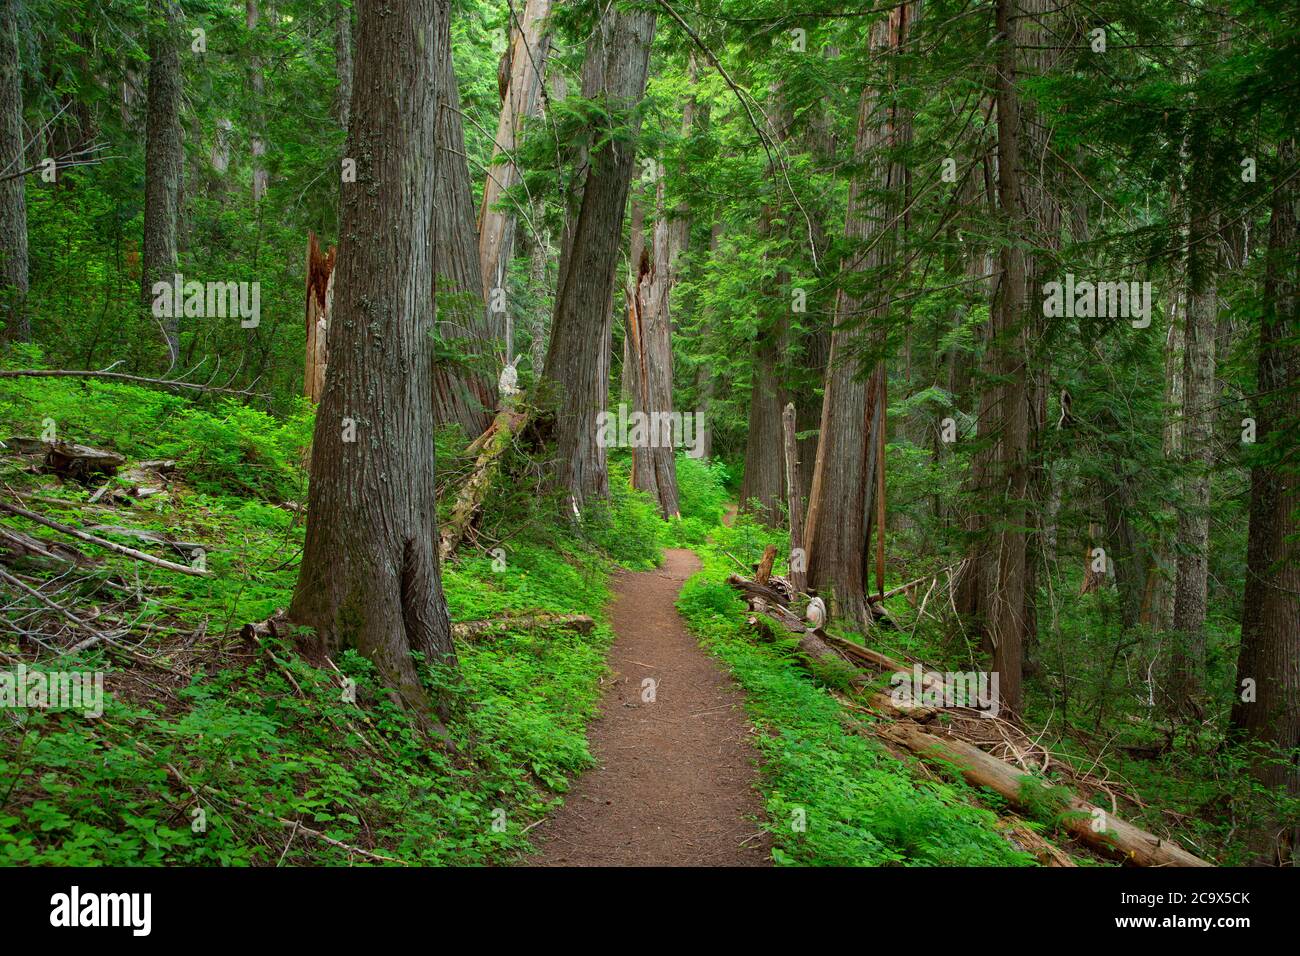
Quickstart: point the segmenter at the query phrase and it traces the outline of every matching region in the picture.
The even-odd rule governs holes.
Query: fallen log
[[[1173,866],[1202,867],[1214,865],[1186,851],[1176,844],[1142,830],[1074,796],[1070,796],[1066,804],[1067,812],[1061,821],[1061,826],[1090,846],[1102,852],[1138,866]],[[1039,780],[1045,788],[1051,786],[963,741],[934,736],[911,724],[901,722],[879,726],[877,731],[881,736],[905,747],[923,760],[954,766],[970,784],[990,789],[1020,809],[1028,809],[1022,787],[1023,779]]]
[[[479,449],[473,472],[462,487],[451,513],[440,534],[439,555],[441,561],[446,561],[464,538],[479,512],[500,466],[500,458],[511,445],[514,436],[524,428],[530,417],[530,411],[517,409],[513,405],[500,411],[484,434],[474,443]]]
[[[83,482],[95,475],[112,475],[127,462],[125,456],[115,452],[63,441],[55,441],[48,446],[45,461],[45,467],[62,478],[75,480]]]
[[[463,641],[471,641],[509,630],[531,630],[547,628],[557,628],[569,630],[588,635],[595,627],[595,620],[587,615],[538,612],[531,614],[507,615],[498,618],[456,623],[451,624],[453,638]]]
[[[59,532],[139,561],[180,573],[196,576],[209,577],[213,575],[210,571],[175,563],[111,541],[60,523],[24,508],[0,501],[0,510],[34,521]]]
[[[901,745],[926,760],[955,765],[969,783],[990,788],[1016,806],[1027,809],[1019,784],[1025,776],[1039,780],[966,742],[925,733],[915,722],[883,724],[874,730],[886,739]],[[1101,810],[1071,795],[1062,825],[1089,845],[1134,864],[1144,866],[1212,866],[1178,846],[1135,827],[1107,812],[1099,818]],[[787,608],[767,604],[760,598],[750,603],[752,608],[775,619],[799,635],[799,648],[807,661],[842,668],[858,661],[889,672],[910,671],[909,667],[881,653],[798,624],[800,632],[787,620],[795,616]],[[889,695],[878,690],[872,678],[856,668],[845,677],[855,691],[863,693],[871,708],[908,718],[910,708],[896,704]],[[1099,830],[1092,829],[1097,818],[1105,823]],[[935,678],[923,672],[925,682]]]
[[[727,584],[741,591],[752,598],[760,598],[787,608],[790,602],[789,597],[767,585],[745,579],[733,574],[727,578]]]

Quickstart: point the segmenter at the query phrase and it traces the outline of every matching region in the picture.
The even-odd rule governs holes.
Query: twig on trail
[[[21,507],[0,501],[0,510],[29,519],[52,529],[84,541],[149,564],[180,573],[203,577],[212,577],[212,572],[172,562],[108,540],[60,523],[37,513]]]
[[[0,378],[55,378],[59,377],[96,378],[125,381],[202,392],[236,395],[257,398],[268,398],[266,394],[253,392],[247,389],[238,389],[195,383],[177,379],[160,379],[102,370],[60,370],[24,369],[20,370],[0,370]]]

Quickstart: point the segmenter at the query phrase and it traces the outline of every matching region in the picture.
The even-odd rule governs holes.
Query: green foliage
[[[189,681],[130,667],[98,648],[61,662],[62,668],[106,671],[106,709],[98,720],[63,711],[0,710],[0,865],[249,865],[377,863],[299,832],[284,819],[391,858],[424,865],[502,863],[529,847],[523,831],[567,789],[567,778],[591,764],[584,728],[594,714],[610,633],[603,623],[589,636],[558,630],[509,632],[459,646],[459,675],[426,667],[426,680],[456,702],[452,751],[434,747],[378,684],[372,663],[348,650],[334,663],[356,683],[355,704],[344,699],[340,675],[270,641],[240,649],[220,635],[288,605],[303,528],[297,513],[260,497],[302,496],[301,447],[309,432],[309,415],[279,421],[244,406],[218,404],[215,411],[135,386],[41,379],[0,382],[0,422],[13,431],[39,433],[43,417],[53,417],[69,439],[116,447],[133,457],[158,457],[158,447],[173,450],[180,463],[168,494],[140,502],[128,513],[131,525],[207,544],[212,578],[186,577],[140,565],[136,626],[150,629],[149,645],[160,664],[201,663]],[[505,562],[468,548],[443,570],[452,620],[476,620],[516,611],[546,610],[602,616],[612,561],[598,546],[605,541],[631,564],[653,565],[659,523],[645,497],[624,490],[579,529],[566,528],[548,511],[545,523],[504,543]],[[77,524],[92,524],[84,490],[69,482],[57,491],[69,504],[41,509]],[[126,594],[111,565],[79,584],[112,601]],[[439,434],[439,447],[453,462],[464,437]],[[38,478],[9,469],[5,479],[30,493]]]

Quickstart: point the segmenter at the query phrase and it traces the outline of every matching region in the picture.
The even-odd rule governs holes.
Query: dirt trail
[[[561,808],[537,829],[540,856],[524,859],[525,864],[549,866],[763,866],[769,863],[770,840],[754,820],[762,818],[762,804],[754,785],[757,773],[750,726],[743,713],[741,694],[719,664],[706,655],[686,629],[673,604],[684,580],[699,567],[698,558],[689,550],[667,550],[661,570],[618,575],[610,618],[616,637],[608,658],[611,669],[598,718],[590,728],[589,741],[598,765],[578,778]],[[656,681],[653,702],[644,701],[646,678]]]

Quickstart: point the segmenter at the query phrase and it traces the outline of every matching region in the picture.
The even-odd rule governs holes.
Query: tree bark
[[[433,349],[432,229],[437,178],[437,108],[445,34],[438,29],[437,15],[447,16],[447,0],[365,0],[358,21],[356,67],[347,154],[357,158],[357,180],[345,189],[337,266],[339,279],[329,334],[330,370],[315,426],[305,547],[290,618],[315,630],[316,640],[331,652],[353,646],[370,659],[404,704],[427,718],[430,705],[411,654],[420,652],[429,662],[456,662],[437,555],[432,387]]]
[[[985,533],[976,545],[966,572],[980,616],[985,649],[992,654],[992,669],[998,673],[1003,707],[1017,715],[1022,708],[1023,651],[1030,632],[1026,613],[1028,544],[1025,530],[1029,480],[1031,397],[1028,379],[1027,260],[1024,243],[1030,227],[1022,200],[1021,117],[1016,81],[1020,32],[1017,0],[997,0],[996,27],[999,43],[995,100],[997,120],[997,190],[1003,224],[1009,237],[1000,251],[1000,277],[992,309],[985,365],[991,376],[981,394],[978,434],[981,445],[973,469],[975,493],[986,496],[996,515],[996,529]]]
[[[820,434],[809,502],[806,533],[809,586],[834,603],[834,613],[864,630],[873,621],[866,599],[866,554],[877,480],[885,417],[884,398],[885,365],[876,358],[868,375],[855,353],[877,351],[884,345],[888,307],[875,292],[840,291],[836,307],[837,322],[831,340],[823,401]],[[894,260],[896,253],[897,215],[902,207],[906,170],[901,162],[887,158],[883,153],[900,145],[910,125],[897,102],[886,100],[877,87],[867,86],[860,99],[855,159],[867,169],[851,186],[845,233],[864,250],[853,254],[845,269],[870,277]],[[872,27],[870,41],[873,56],[895,56],[905,42],[917,5],[901,2]]]
[[[585,178],[575,190],[562,254],[550,343],[544,373],[548,388],[558,395],[556,418],[557,446],[555,484],[569,493],[573,509],[580,510],[588,499],[608,497],[608,477],[605,451],[598,441],[596,419],[606,408],[610,366],[613,292],[626,200],[635,157],[635,146],[622,136],[602,138],[593,150],[586,148]],[[632,138],[639,130],[639,118],[632,111],[644,94],[655,23],[653,12],[612,9],[603,16],[589,44],[583,79],[584,98],[603,98],[616,124],[630,123]]]
[[[252,133],[250,141],[250,155],[252,167],[252,196],[254,203],[258,203],[265,195],[269,187],[269,172],[265,166],[266,142],[264,138],[265,106],[264,101],[265,81],[262,58],[255,53],[249,60],[248,77],[252,99]],[[260,16],[257,0],[246,0],[246,27],[252,37],[256,37]],[[257,41],[253,39],[255,47]]]
[[[178,10],[173,0],[150,0],[151,23],[145,158],[145,196],[141,282],[142,305],[147,315],[152,313],[154,282],[171,282],[177,263],[180,182],[183,158],[181,119],[182,79],[178,48],[179,38]],[[160,319],[171,365],[179,358],[179,317],[173,308],[171,317]]]
[[[434,283],[437,318],[437,336],[441,346],[466,356],[463,361],[437,360],[433,371],[435,420],[438,425],[459,424],[468,439],[480,435],[491,423],[497,403],[495,357],[503,339],[499,313],[492,313],[482,295],[471,186],[456,77],[451,51],[449,14],[443,10],[436,25],[439,31],[440,80],[437,101],[438,185],[434,214]]]
[[[334,39],[337,87],[333,105],[333,114],[340,127],[346,131],[348,126],[353,79],[353,46],[352,5],[342,0],[335,0],[338,4],[334,16]]]
[[[1179,718],[1194,719],[1201,713],[1200,697],[1205,665],[1205,621],[1207,604],[1210,483],[1214,457],[1213,430],[1216,400],[1215,379],[1215,351],[1217,316],[1218,219],[1209,170],[1202,161],[1205,129],[1191,133],[1193,163],[1190,179],[1191,214],[1187,256],[1187,312],[1184,343],[1183,388],[1184,430],[1183,436],[1184,498],[1178,517],[1178,553],[1173,608],[1173,643],[1166,705],[1169,712]]]
[[[22,342],[30,339],[31,331],[26,302],[29,286],[29,270],[25,184],[26,177],[17,176],[0,182],[0,314],[5,334]],[[4,172],[25,169],[22,82],[18,40],[18,0],[3,0],[0,4],[0,155],[9,167]]]
[[[508,52],[509,78],[502,105],[492,156],[485,181],[478,228],[478,251],[484,298],[490,300],[493,288],[504,288],[513,246],[515,217],[512,211],[498,207],[506,191],[518,184],[521,178],[513,157],[526,119],[539,110],[544,92],[546,64],[549,51],[549,37],[545,28],[552,0],[527,0],[520,19],[513,21]]]
[[[1252,468],[1246,579],[1236,686],[1230,726],[1237,736],[1260,744],[1264,749],[1252,772],[1264,786],[1286,789],[1292,797],[1300,796],[1300,768],[1294,755],[1300,744],[1300,549],[1296,542],[1295,514],[1300,507],[1300,470],[1293,459],[1300,421],[1300,305],[1297,301],[1297,252],[1296,187],[1293,179],[1274,192],[1264,284],[1257,371],[1257,462]],[[1259,837],[1259,844],[1276,860],[1287,843],[1293,854],[1300,841],[1295,820],[1276,822]],[[1279,151],[1278,169],[1291,169],[1295,160],[1294,141],[1287,141]],[[1291,755],[1284,763],[1269,759],[1272,748]],[[1245,682],[1254,681],[1254,700],[1243,700]]]

